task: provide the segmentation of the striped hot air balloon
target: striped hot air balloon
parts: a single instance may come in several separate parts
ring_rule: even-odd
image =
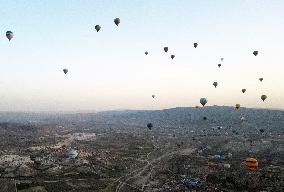
[[[247,169],[253,171],[257,169],[258,167],[258,163],[257,159],[253,158],[246,158],[245,162],[243,163],[246,165]]]

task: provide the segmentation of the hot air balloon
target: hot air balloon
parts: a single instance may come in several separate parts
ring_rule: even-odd
[[[152,98],[155,98],[155,95],[152,95]]]
[[[267,98],[267,96],[265,95],[261,95],[261,100],[263,100],[263,103]]]
[[[215,88],[217,87],[218,83],[216,82],[213,83],[213,84]]]
[[[7,37],[9,41],[11,41],[14,35],[12,31],[7,31],[6,33],[6,37]]]
[[[258,130],[262,133],[264,132],[264,129],[262,129]]]
[[[240,107],[240,104],[236,104],[235,107],[237,109],[241,108]]]
[[[66,75],[68,73],[68,69],[64,68],[66,69],[63,69],[63,71]]]
[[[219,69],[221,66],[221,64],[218,64]]]
[[[151,130],[153,126],[152,123],[148,123],[147,126],[148,129]]]
[[[114,22],[118,27],[120,23],[120,18],[116,18],[115,17]]]
[[[202,98],[201,97],[200,102],[202,105],[204,107],[208,101],[207,102],[207,98]]]
[[[171,55],[171,59],[174,59],[175,57],[175,55]]]
[[[148,52],[146,50],[145,55],[148,55]]]
[[[246,166],[248,170],[256,170],[258,166],[258,162],[257,159],[253,158],[246,158],[245,162],[244,163]]]
[[[194,43],[194,48],[197,48],[198,44],[199,43]]]
[[[221,58],[221,61],[225,60],[223,59],[225,58]]]
[[[101,28],[100,25],[96,25],[95,28],[97,32],[99,32]]]
[[[262,83],[263,79],[264,78],[259,78],[259,82],[260,80]]]
[[[164,51],[167,52],[168,52],[168,47],[164,47]]]
[[[242,93],[245,93],[246,91],[246,89],[242,89]]]
[[[203,117],[203,120],[207,120],[207,117]]]
[[[258,55],[258,51],[253,51],[253,53],[256,57]]]

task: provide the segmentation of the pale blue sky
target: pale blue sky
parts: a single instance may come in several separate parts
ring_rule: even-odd
[[[57,0],[39,1],[35,0],[7,1],[0,0],[0,111],[49,111],[131,109],[156,109],[183,106],[192,106],[199,105],[199,97],[208,97],[208,105],[234,105],[238,103],[247,107],[274,108],[284,108],[284,61],[283,57],[284,43],[284,0],[198,0],[157,0],[153,1],[117,0],[85,1]],[[10,43],[4,35],[8,29],[14,32],[14,38]],[[117,28],[112,21],[117,17],[121,18],[121,25]],[[261,94],[267,94],[268,98],[264,104],[260,99]],[[93,27],[98,23],[102,28],[98,34]],[[220,70],[217,66],[221,57],[225,58]],[[169,46],[169,53],[163,53],[163,46]],[[218,81],[219,85],[216,90],[211,83]],[[62,68],[69,68],[69,73],[64,75]],[[152,93],[157,95],[154,104],[151,97]],[[194,41],[199,43],[198,49],[193,48]],[[255,57],[252,52],[258,49],[259,55]],[[263,84],[258,81],[258,77],[264,77]],[[241,92],[242,88],[248,89],[244,96]],[[176,58],[172,61],[169,54],[175,54]],[[146,50],[150,53],[147,57],[143,54]]]

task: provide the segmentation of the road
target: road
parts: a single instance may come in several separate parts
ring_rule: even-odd
[[[193,152],[195,150],[191,148],[187,148],[185,149],[174,151],[168,151],[161,155],[150,160],[150,154],[151,154],[156,151],[155,149],[149,153],[147,154],[147,158],[145,161],[148,163],[144,166],[136,169],[127,175],[122,177],[117,180],[119,183],[116,189],[116,192],[121,192],[124,186],[127,185],[138,190],[139,191],[143,191],[145,184],[148,180],[153,168],[155,164],[158,164],[162,159],[178,154],[188,154]],[[137,177],[141,177],[142,179],[142,183],[144,183],[144,185],[142,185],[142,189],[138,189],[137,186],[134,186],[127,183],[129,181],[132,179],[136,178]],[[149,168],[151,167],[150,173],[145,176],[141,176],[141,174]]]

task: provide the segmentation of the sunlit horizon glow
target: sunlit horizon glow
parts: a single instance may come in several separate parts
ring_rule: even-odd
[[[239,102],[243,107],[256,108],[284,109],[284,61],[283,57],[284,43],[284,1],[273,1],[245,0],[231,1],[219,0],[213,1],[173,0],[141,1],[136,0],[114,1],[73,1],[69,0],[53,1],[1,1],[0,34],[0,111],[95,111],[125,109],[160,109],[178,107],[193,107],[199,104],[200,97],[208,97],[208,105],[233,106]],[[14,31],[14,38],[9,42],[4,35],[8,30]],[[119,27],[115,26],[112,20],[118,16],[122,21]],[[260,98],[263,93],[269,97],[264,103]],[[221,57],[225,58],[220,69],[217,65]],[[98,33],[94,30],[97,23],[102,27]],[[169,47],[168,54],[163,51],[164,45]],[[68,68],[69,72],[66,76],[61,69]],[[211,84],[215,81],[219,82],[217,89]],[[260,54],[256,57],[252,54],[256,49]],[[244,95],[241,91],[242,87],[248,89]],[[171,54],[176,54],[174,60],[169,59]],[[199,44],[197,48],[192,47],[195,41]],[[157,95],[153,101],[151,94]],[[264,78],[263,82],[259,81],[260,76]],[[145,57],[145,50],[150,53]]]

